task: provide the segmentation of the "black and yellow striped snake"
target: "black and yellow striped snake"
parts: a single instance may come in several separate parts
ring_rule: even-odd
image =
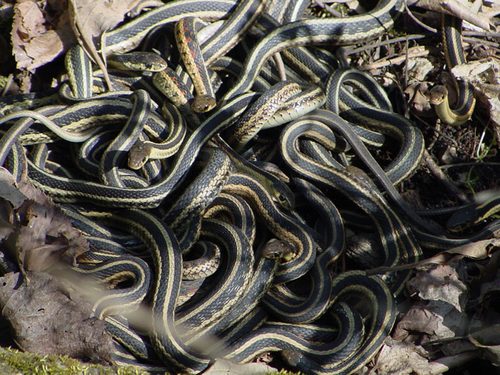
[[[82,47],[75,45],[66,53],[66,71],[56,92],[0,97],[0,162],[20,181],[27,177],[36,187],[48,194],[86,237],[91,248],[72,269],[78,277],[95,279],[108,288],[93,301],[93,315],[105,320],[116,345],[115,361],[157,371],[200,373],[217,357],[245,363],[265,352],[278,351],[289,366],[305,373],[348,374],[360,369],[377,353],[396,321],[397,302],[411,273],[405,270],[372,277],[345,255],[349,221],[342,210],[353,210],[367,221],[379,244],[372,251],[380,266],[391,267],[417,261],[429,247],[448,248],[490,236],[500,226],[497,219],[470,237],[448,236],[444,229],[428,224],[402,197],[397,187],[418,169],[426,144],[421,130],[411,120],[396,112],[384,88],[366,72],[341,67],[331,48],[373,40],[389,30],[403,9],[403,0],[381,0],[368,13],[342,18],[316,18],[306,14],[309,1],[235,0],[177,0],[145,12],[103,35],[102,54],[106,57],[113,90],[106,89],[103,72],[95,68]],[[471,87],[460,82],[458,107],[450,110],[447,96],[434,100],[441,120],[457,125],[470,120],[475,106]],[[478,224],[500,210],[499,194],[450,216],[450,226],[456,229]],[[463,62],[459,23],[445,17],[445,44],[449,67]],[[144,311],[151,330],[144,332],[126,315],[138,309]],[[385,149],[392,155],[388,163],[378,159]]]

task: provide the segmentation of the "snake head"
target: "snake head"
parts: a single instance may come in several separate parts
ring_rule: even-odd
[[[448,95],[448,91],[446,87],[443,85],[437,85],[431,89],[429,93],[430,95],[430,103],[433,105],[438,105],[442,104],[445,100],[447,100]]]
[[[129,151],[128,158],[128,165],[130,169],[137,170],[142,168],[149,159],[149,156],[151,151],[151,147],[147,144],[140,142],[136,142]]]
[[[213,109],[216,105],[216,100],[212,97],[208,95],[199,95],[194,98],[192,103],[191,106],[192,110],[197,113],[202,113],[207,112]]]
[[[284,257],[289,250],[287,244],[275,238],[271,238],[265,245],[262,250],[262,257],[270,259],[280,259]]]

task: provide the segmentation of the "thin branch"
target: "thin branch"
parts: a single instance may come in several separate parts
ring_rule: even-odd
[[[429,50],[422,46],[418,46],[409,49],[407,55],[390,58],[385,58],[377,61],[371,64],[365,65],[360,66],[359,69],[364,70],[368,70],[377,69],[388,66],[393,65],[398,65],[405,62],[407,59],[426,56],[429,55]]]
[[[418,0],[408,5],[414,5],[421,8],[451,15],[464,20],[487,31],[495,31],[490,22],[490,18],[482,14],[477,13],[470,8],[454,0],[442,0],[438,1],[434,0]]]

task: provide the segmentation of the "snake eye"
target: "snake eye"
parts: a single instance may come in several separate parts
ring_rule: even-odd
[[[286,209],[291,209],[289,201],[284,194],[278,193],[277,193],[275,197],[276,202],[282,207]]]

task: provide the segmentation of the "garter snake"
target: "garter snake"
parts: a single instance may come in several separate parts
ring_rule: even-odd
[[[326,85],[327,97],[327,108],[335,112],[354,123],[362,124],[382,133],[390,135],[398,140],[401,144],[400,151],[385,169],[389,178],[396,184],[408,177],[418,167],[424,151],[424,138],[422,132],[408,120],[402,116],[392,112],[392,106],[382,88],[371,78],[367,74],[350,69],[338,69],[331,75]],[[346,87],[341,87],[347,82],[353,84],[359,89],[363,90],[363,94],[371,99],[369,103],[358,99],[346,91]]]
[[[142,15],[126,23],[122,26],[111,31],[105,35],[104,44],[102,47],[103,52],[107,55],[126,52],[135,48],[150,31],[157,27],[170,23],[176,22],[187,16],[196,17],[204,19],[217,19],[222,18],[228,14],[235,5],[235,0],[217,0],[206,2],[195,0],[183,0],[166,4]]]
[[[256,225],[255,216],[249,204],[242,198],[238,196],[222,193],[221,192],[214,200],[204,213],[204,217],[228,221],[241,230],[245,235],[252,246],[254,243],[256,232]]]
[[[173,105],[169,103],[165,103],[162,108],[162,113],[170,129],[169,136],[160,143],[153,142],[149,140],[138,140],[129,151],[128,158],[128,166],[132,169],[136,170],[141,168],[149,159],[161,159],[170,157],[178,151],[186,135],[186,126],[185,121],[178,109]]]
[[[72,270],[81,274],[90,275],[100,283],[112,285],[128,279],[133,279],[133,283],[130,287],[113,289],[114,291],[96,292],[103,295],[94,302],[93,311],[95,316],[101,318],[107,315],[113,315],[118,313],[123,314],[137,308],[149,291],[151,275],[149,265],[141,259],[133,256],[121,254],[105,253],[98,253],[104,256],[99,264],[95,266],[81,263],[78,268],[73,267]]]
[[[305,274],[313,265],[316,254],[316,246],[307,228],[292,217],[288,216],[277,207],[272,198],[264,187],[256,180],[249,176],[241,174],[232,174],[224,186],[223,191],[232,193],[243,197],[248,200],[253,209],[257,211],[264,222],[268,225],[271,232],[278,238],[292,246],[293,250],[292,259],[281,264],[275,276],[275,283],[281,283],[294,280]]]
[[[262,352],[269,351],[284,350],[295,353],[294,365],[302,371],[329,374],[337,374],[352,373],[368,361],[375,354],[392,327],[396,316],[395,304],[391,293],[383,281],[378,278],[364,276],[362,272],[351,271],[340,274],[333,280],[332,304],[341,310],[336,312],[342,314],[337,319],[341,333],[336,340],[323,344],[313,345],[294,334],[293,330],[283,328],[263,326],[238,340],[223,352],[225,357],[240,362],[247,362]],[[362,299],[370,300],[371,314],[370,323],[364,336],[361,322],[358,314],[353,312],[350,307],[340,303],[344,296],[352,293]]]
[[[167,371],[202,372],[214,356],[221,355],[244,362],[267,350],[281,350],[286,362],[304,372],[329,373],[350,373],[365,365],[380,347],[395,321],[394,295],[401,291],[407,274],[381,278],[369,276],[360,271],[348,271],[333,277],[329,268],[344,248],[343,224],[330,196],[331,190],[339,190],[370,217],[380,237],[384,253],[384,265],[391,266],[418,258],[420,251],[410,230],[382,194],[386,193],[404,214],[394,183],[405,179],[418,165],[423,144],[416,133],[391,130],[402,140],[404,152],[394,161],[388,177],[363,146],[351,140],[364,136],[367,143],[382,145],[386,138],[374,131],[342,129],[348,122],[333,125],[328,111],[318,110],[303,116],[325,104],[324,84],[331,75],[332,58],[324,51],[291,48],[318,43],[346,44],[377,36],[391,25],[393,16],[401,11],[402,0],[382,0],[371,13],[346,19],[299,20],[308,1],[274,4],[273,13],[288,24],[273,23],[263,12],[268,1],[180,0],[147,12],[103,36],[102,54],[121,58],[116,54],[135,48],[152,29],[176,22],[178,31],[197,17],[204,20],[227,19],[207,41],[195,46],[208,76],[193,78],[196,96],[204,95],[197,82],[210,80],[208,68],[218,72],[227,70],[239,80],[211,115],[200,114],[200,122],[191,122],[184,110],[193,97],[185,75],[164,66],[152,79],[156,84],[167,74],[179,101],[163,105],[162,119],[157,111],[163,99],[148,82],[151,76],[139,70],[141,78],[127,79],[117,73],[117,92],[104,93],[102,98],[89,100],[101,80],[97,73],[80,88],[73,78],[61,86],[60,97],[74,104],[46,117],[61,129],[62,138],[47,131],[33,131],[20,137],[7,133],[6,141],[11,142],[10,165],[20,179],[25,168],[21,144],[37,144],[28,162],[28,173],[36,184],[60,202],[85,202],[77,211],[93,206],[155,208],[150,211],[136,209],[86,213],[88,221],[74,224],[92,236],[93,245],[120,254],[114,259],[100,264],[94,271],[113,283],[126,274],[139,280],[129,295],[111,294],[95,303],[96,315],[116,314],[121,307],[133,307],[142,301],[147,277],[154,277],[150,299],[152,329],[148,334],[151,344],[120,316],[107,317],[108,331],[140,361],[155,362],[157,358],[170,366]],[[376,122],[391,110],[389,102],[372,92],[374,85],[357,84],[363,100],[357,101],[342,87],[339,96],[344,109],[375,107],[364,117]],[[57,146],[69,134],[82,143],[79,157],[94,164],[86,172],[95,182],[86,182],[57,158]],[[207,280],[186,273],[186,268],[196,265],[191,256],[211,251],[219,256],[208,272],[200,271]],[[93,76],[78,47],[68,54],[70,76],[82,68],[81,76]],[[344,169],[353,155],[366,164],[378,186]],[[129,262],[129,270],[124,270],[129,249],[149,250],[154,263],[150,274],[148,265]],[[201,152],[216,145],[214,158],[195,179],[192,166]],[[256,105],[268,104],[270,94],[290,84],[296,91],[281,98],[271,114]],[[269,232],[283,242],[288,251],[285,257],[282,250],[261,254],[259,249]],[[304,297],[285,284],[304,276],[311,276],[310,293]],[[228,131],[229,139],[248,156],[260,159],[253,164],[226,145],[219,135],[235,123],[236,132]],[[266,59],[282,49],[287,66],[276,75],[277,63],[263,68]],[[229,341],[199,350],[199,344],[214,334]],[[256,38],[262,37],[242,66],[236,59]],[[262,159],[279,165],[277,176],[260,170]],[[408,214],[419,235],[432,237],[434,233]],[[96,167],[113,174],[104,181],[116,187],[96,182]],[[136,237],[98,226],[93,220],[109,222],[118,229],[133,233]],[[247,127],[252,118],[263,131],[255,140]],[[179,50],[201,36],[184,32]],[[335,325],[327,328],[304,323],[324,318]],[[131,146],[128,163],[136,172],[122,169],[124,152]],[[241,40],[241,47],[230,58],[221,56]],[[215,93],[206,91],[212,102],[197,112],[209,111],[215,103]],[[259,144],[266,144],[280,153],[261,151]],[[332,157],[339,149],[352,154]],[[303,196],[296,208],[294,192]],[[270,316],[290,323],[269,322]],[[124,362],[132,358],[122,352],[120,357]],[[182,289],[189,290],[189,296],[180,296]],[[188,236],[176,232],[184,226]],[[176,64],[175,56],[167,61],[172,66]],[[179,243],[187,242],[186,254]],[[114,124],[126,122],[119,131]],[[288,124],[280,134],[277,126]],[[144,92],[135,85],[143,81]],[[44,143],[60,141],[48,148]],[[312,182],[296,179],[297,174]],[[247,92],[252,86],[259,94]],[[279,82],[284,75],[290,82]],[[352,143],[350,151],[344,143]]]
[[[143,90],[137,90],[132,95],[133,106],[131,114],[126,123],[112,142],[108,145],[101,158],[100,169],[103,183],[110,186],[121,187],[125,187],[119,176],[118,171],[118,167],[122,165],[128,151],[138,139],[151,110],[152,105],[150,97],[147,91]]]
[[[465,206],[464,208],[458,209],[455,213],[451,215],[447,222],[447,228],[454,231],[461,231],[468,227],[478,224],[482,221],[500,212],[500,193],[497,189],[490,192],[482,192],[476,195],[474,204]]]
[[[222,271],[211,289],[202,297],[201,301],[189,301],[176,312],[176,323],[185,329],[188,337],[196,334],[200,334],[206,331],[210,325],[219,320],[239,301],[249,285],[254,262],[254,255],[247,238],[242,231],[230,224],[211,219],[202,221],[201,237],[213,241],[220,246],[223,257],[221,253]]]
[[[97,204],[118,207],[156,207],[175,187],[195,160],[201,147],[205,143],[215,134],[231,124],[238,115],[242,113],[255,98],[255,94],[249,93],[240,96],[231,101],[217,111],[195,130],[186,141],[177,155],[173,167],[172,172],[157,183],[145,188],[131,189],[124,189],[81,180],[69,179],[49,174],[28,161],[28,173],[34,184],[49,194],[56,200],[63,202],[69,202],[81,200],[86,200]]]
[[[401,11],[403,4],[402,0],[381,0],[371,12],[365,15],[355,16],[343,19],[315,19],[295,21],[277,28],[258,43],[246,59],[245,64],[245,70],[238,81],[225,96],[226,100],[249,90],[259,71],[269,57],[283,49],[311,44],[330,43],[339,45],[359,42],[367,39],[376,37],[392,26],[394,16]]]
[[[163,70],[168,67],[167,62],[162,57],[155,53],[151,52],[141,52],[137,51],[124,54],[110,55],[107,59],[108,66],[116,69],[125,70],[132,70],[152,72],[158,72]]]
[[[346,170],[334,168],[317,162],[303,155],[298,148],[298,137],[309,136],[327,147],[332,147],[329,139],[330,129],[328,126],[309,125],[308,120],[304,119],[288,124],[281,134],[280,150],[282,156],[289,168],[299,175],[322,185],[331,187],[341,192],[372,218],[377,228],[384,251],[384,263],[392,265],[400,264],[403,260],[407,262],[418,258],[421,251],[408,229],[380,194],[357,177]],[[393,285],[397,293],[400,289],[401,284],[396,281]]]
[[[294,183],[310,205],[319,215],[318,223],[324,224],[324,235],[323,250],[316,258],[315,264],[311,270],[311,284],[310,291],[305,298],[293,295],[285,285],[275,285],[267,294],[262,301],[273,317],[279,317],[282,322],[301,323],[311,322],[319,318],[329,306],[329,297],[333,286],[329,268],[342,253],[344,246],[344,230],[342,220],[336,207],[321,191],[312,184],[304,180],[295,178]]]
[[[74,98],[88,98],[92,97],[92,65],[90,60],[81,46],[77,44],[68,50],[65,56],[65,64],[69,79],[69,84]]]
[[[232,170],[232,165],[231,161],[224,152],[218,149],[209,149],[210,153],[206,165],[194,180],[189,185],[169,208],[163,219],[170,227],[178,237],[181,249],[184,253],[198,238],[200,231],[192,229],[198,227],[201,223],[200,219],[205,209],[221,191]]]
[[[368,150],[354,130],[357,127],[353,127],[347,122],[333,112],[319,109],[301,118],[301,120],[306,121],[312,120],[322,122],[336,132],[343,136],[350,145],[360,159],[372,173],[375,180],[382,187],[384,192],[386,192],[392,203],[396,207],[408,218],[414,227],[419,228],[433,234],[441,233],[440,228],[436,228],[414,213],[414,210],[408,206],[381,167]],[[419,152],[419,148],[414,149],[411,147],[412,152]],[[335,142],[329,144],[334,147],[336,146]]]
[[[215,95],[205,61],[196,34],[198,27],[198,20],[193,17],[185,17],[177,22],[175,28],[175,37],[179,52],[184,65],[193,82],[195,88],[196,94],[190,107],[197,113],[203,113],[212,110],[216,105]]]
[[[430,92],[431,102],[435,107],[436,112],[439,118],[444,122],[451,125],[460,125],[468,121],[472,116],[475,106],[474,90],[471,84],[463,80],[454,80],[458,98],[453,108],[450,105],[446,86],[440,85],[434,87]],[[461,39],[462,23],[461,19],[442,13],[441,29],[444,51],[448,69],[450,70],[457,65],[466,63]]]
[[[259,302],[262,296],[269,288],[273,281],[273,277],[278,265],[277,260],[283,255],[284,247],[276,246],[277,240],[270,240],[264,247],[259,258],[256,262],[256,265],[250,279],[248,288],[235,306],[228,310],[224,317],[214,324],[202,335],[200,334],[190,337],[188,343],[197,340],[201,342],[211,335],[220,333],[226,329],[237,324],[247,313],[255,308]],[[213,354],[218,350],[214,348],[210,348],[207,352]]]
[[[182,273],[182,260],[177,241],[170,229],[153,215],[141,210],[127,210],[116,214],[105,212],[96,212],[86,213],[90,217],[103,219],[109,221],[113,225],[121,226],[126,225],[127,229],[139,237],[148,247],[151,252],[155,267],[155,278],[153,282],[152,329],[150,336],[151,341],[157,355],[176,368],[183,371],[194,372],[202,371],[209,363],[208,359],[199,356],[184,344],[178,335],[174,317],[176,303],[180,288]]]
[[[236,45],[248,29],[252,26],[255,21],[263,12],[269,0],[260,0],[258,1],[250,0],[239,1],[237,6],[225,21],[222,27],[215,34],[202,44],[202,51],[203,57],[208,65],[209,65],[227,52]]]

